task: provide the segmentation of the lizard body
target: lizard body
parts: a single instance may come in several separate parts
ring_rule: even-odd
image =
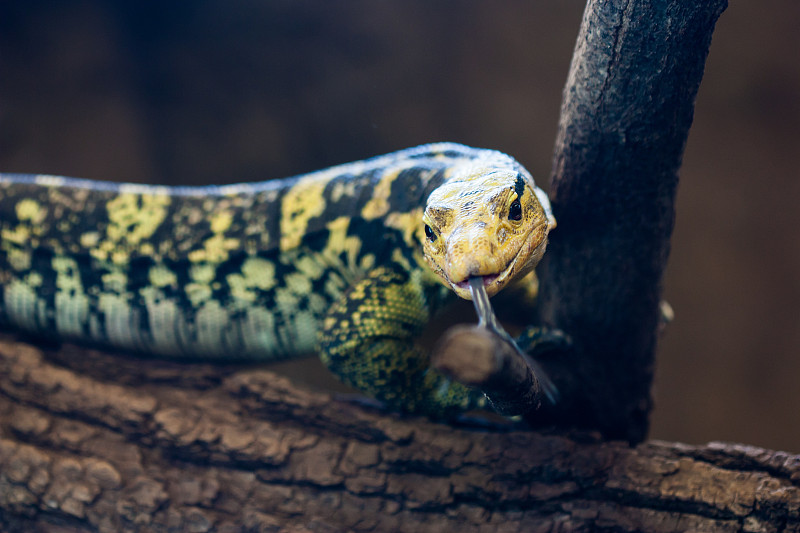
[[[399,409],[441,415],[483,404],[481,396],[428,370],[427,357],[413,341],[449,290],[468,298],[467,277],[482,275],[490,295],[533,268],[543,254],[547,232],[554,224],[547,200],[524,168],[504,153],[439,142],[287,179],[225,186],[175,187],[123,184],[38,175],[0,174],[0,326],[51,338],[168,357],[266,361],[296,356],[320,347],[322,360],[344,381]]]

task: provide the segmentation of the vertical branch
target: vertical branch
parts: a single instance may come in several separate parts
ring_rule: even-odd
[[[559,422],[599,429],[607,436],[639,442],[647,433],[662,276],[669,250],[679,166],[693,116],[694,103],[716,20],[727,5],[726,0],[695,2],[656,0],[590,0],[586,7],[564,95],[554,157],[551,196],[558,223],[541,269],[541,321],[568,333],[575,343],[573,353],[543,362],[562,390],[563,403],[539,416]]]

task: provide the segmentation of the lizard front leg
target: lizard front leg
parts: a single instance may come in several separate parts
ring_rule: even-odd
[[[321,359],[342,381],[398,410],[441,418],[453,417],[465,410],[482,407],[486,401],[482,394],[450,380],[430,368],[428,356],[414,341],[428,321],[429,311],[423,288],[408,272],[399,267],[382,267],[373,270],[362,280],[354,285],[332,308],[325,318],[320,336]]]

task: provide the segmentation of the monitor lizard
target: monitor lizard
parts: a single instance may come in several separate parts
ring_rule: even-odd
[[[272,361],[318,350],[322,360],[341,380],[396,409],[443,418],[485,404],[482,395],[429,369],[428,355],[414,340],[450,294],[470,299],[469,278],[481,277],[489,297],[520,278],[535,292],[535,267],[545,250],[548,233],[556,224],[546,195],[517,161],[501,152],[437,142],[290,178],[222,186],[173,187],[114,183],[46,175],[0,174],[0,326],[41,337],[171,358],[224,360]]]

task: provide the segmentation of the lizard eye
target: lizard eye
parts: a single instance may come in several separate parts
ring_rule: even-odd
[[[426,224],[424,230],[425,230],[425,234],[429,241],[431,242],[435,242],[437,238],[437,235],[435,234],[430,226]]]
[[[518,198],[511,203],[509,210],[508,219],[511,220],[518,221],[522,219],[522,210],[520,202]]]

